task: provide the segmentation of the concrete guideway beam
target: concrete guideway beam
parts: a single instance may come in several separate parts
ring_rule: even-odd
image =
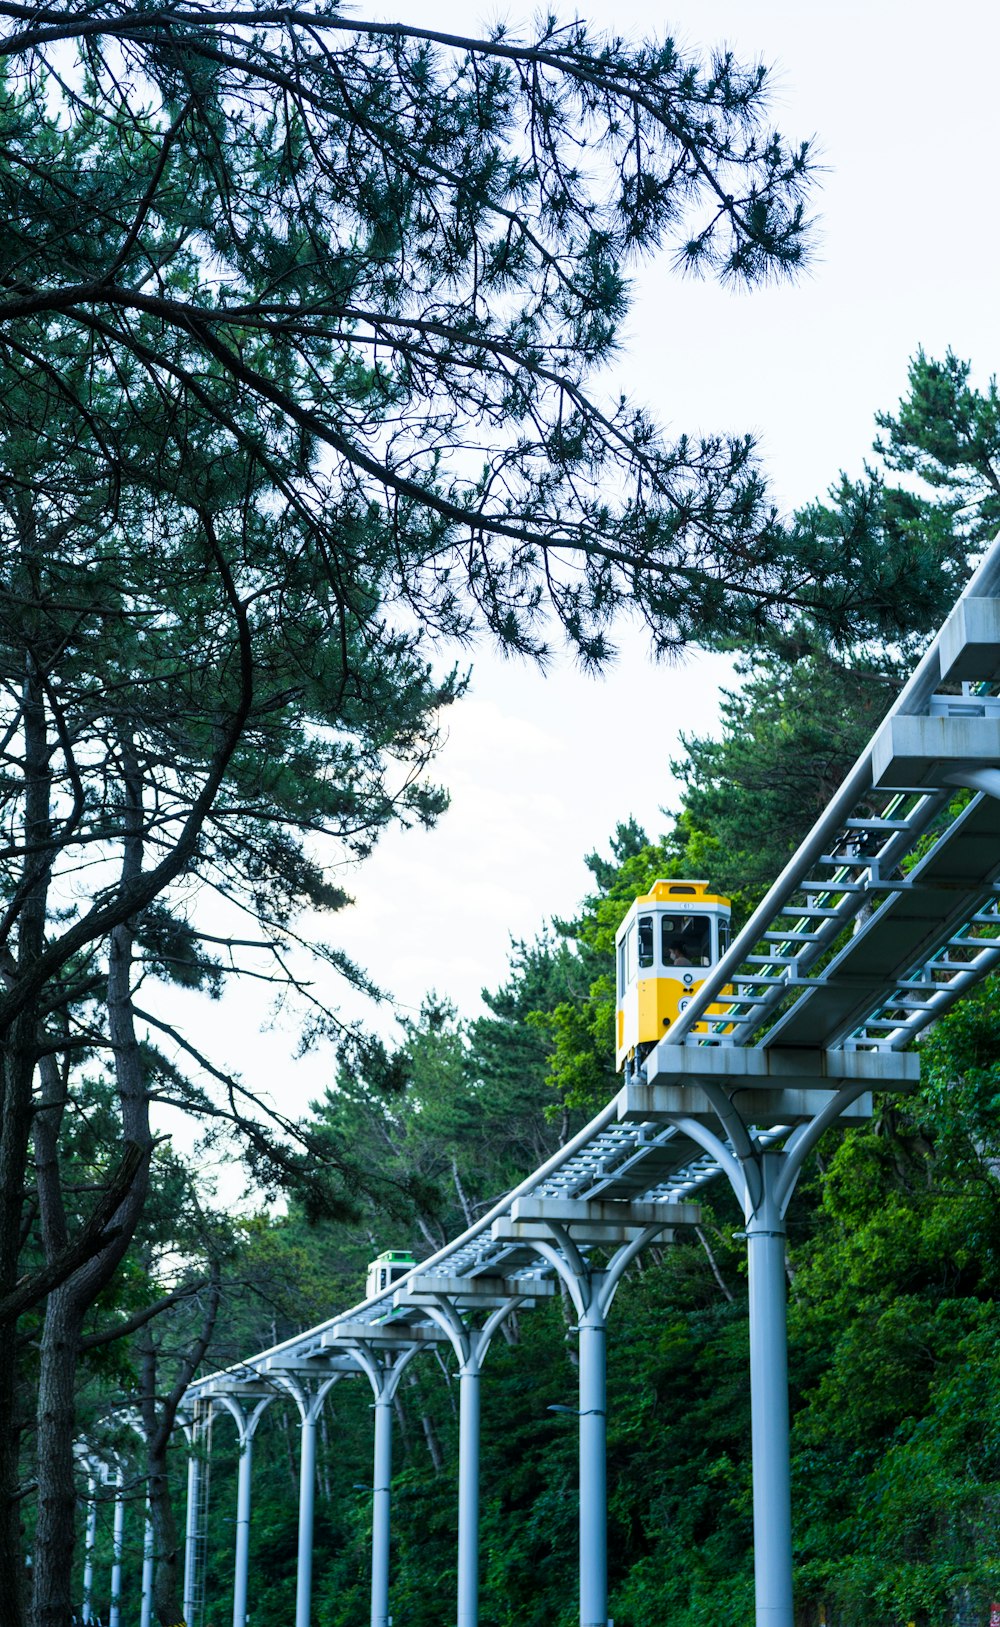
[[[459,1294],[447,1296],[447,1302],[459,1316],[474,1314],[479,1311],[509,1308],[512,1296],[504,1295],[483,1295],[469,1296]],[[407,1291],[399,1294],[399,1304],[426,1310],[436,1309],[442,1301],[442,1297],[428,1292],[411,1293]],[[517,1297],[524,1308],[532,1308],[540,1296],[532,1292]],[[554,1283],[549,1282],[550,1294],[544,1297],[552,1297],[556,1290]]]
[[[698,1085],[650,1086],[630,1084],[619,1097],[619,1117],[622,1122],[642,1123],[672,1120],[678,1116],[688,1117],[698,1122],[715,1123],[718,1116]],[[732,1092],[731,1102],[747,1122],[790,1125],[810,1120],[816,1113],[835,1099],[837,1092],[833,1090],[741,1089]],[[872,1093],[866,1092],[857,1097],[839,1116],[845,1122],[862,1122],[872,1118]]]
[[[511,1209],[511,1219],[515,1222],[554,1222],[561,1225],[589,1227],[593,1225],[642,1229],[649,1226],[699,1225],[701,1220],[700,1205],[688,1203],[599,1199],[577,1200],[549,1196],[539,1197],[528,1195],[515,1200]]]
[[[252,1379],[245,1376],[241,1378],[224,1376],[208,1382],[199,1389],[198,1400],[226,1404],[226,1397],[234,1398],[237,1402],[273,1397],[276,1392],[273,1383],[263,1381],[260,1375],[255,1374]]]
[[[673,1241],[673,1228],[662,1230],[657,1224],[652,1227],[602,1224],[590,1222],[565,1226],[567,1238],[580,1247],[598,1246],[619,1247],[640,1240],[650,1229],[654,1235],[659,1232],[658,1241]],[[496,1242],[523,1243],[533,1246],[551,1241],[552,1231],[548,1222],[512,1221],[504,1217],[494,1223],[492,1234]]]
[[[1000,600],[966,595],[959,601],[944,623],[940,633],[938,647],[941,682],[996,682],[1000,677]]]
[[[446,1337],[438,1327],[426,1324],[413,1325],[401,1319],[393,1324],[378,1321],[368,1322],[358,1320],[338,1322],[322,1333],[321,1341],[324,1346],[352,1349],[359,1344],[387,1350],[439,1343]]]
[[[315,1356],[298,1358],[284,1356],[263,1358],[260,1365],[260,1372],[280,1383],[285,1377],[308,1378],[322,1381],[329,1377],[349,1378],[359,1376],[360,1370],[350,1357],[333,1355],[326,1351]]]
[[[894,716],[887,720],[874,742],[872,750],[873,783],[877,789],[928,790],[949,783],[950,778],[963,766],[973,769],[995,766],[1000,760],[1000,717],[972,716]]]
[[[461,1299],[484,1305],[495,1300],[498,1304],[516,1298],[550,1297],[556,1293],[556,1286],[551,1278],[539,1276],[519,1278],[506,1278],[495,1275],[463,1276],[446,1276],[427,1273],[408,1276],[402,1290],[395,1296],[395,1303],[404,1304],[410,1300],[419,1300],[420,1296],[429,1295],[436,1300],[445,1299],[453,1301]]]
[[[856,1085],[879,1091],[912,1091],[919,1085],[920,1063],[917,1054],[851,1050],[840,1048],[811,1050],[798,1047],[680,1047],[661,1040],[647,1059],[647,1088],[713,1084],[728,1089],[742,1087],[773,1088],[807,1092],[837,1090]],[[619,1103],[628,1098],[628,1086],[619,1095]]]

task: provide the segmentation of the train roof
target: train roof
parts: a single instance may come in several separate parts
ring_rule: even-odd
[[[709,881],[702,879],[669,879],[656,880],[649,892],[638,896],[630,907],[619,926],[616,938],[620,936],[631,921],[635,913],[643,907],[658,904],[674,904],[697,912],[721,909],[729,912],[732,901],[726,896],[709,891]]]

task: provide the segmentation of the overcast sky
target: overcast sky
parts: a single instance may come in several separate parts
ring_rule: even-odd
[[[826,173],[815,203],[822,220],[813,270],[797,284],[742,295],[676,278],[664,262],[643,268],[617,379],[677,431],[756,433],[778,504],[787,509],[824,492],[841,469],[857,475],[871,446],[874,412],[894,407],[905,387],[907,360],[920,344],[934,356],[952,347],[984,382],[997,368],[997,6],[956,0],[946,7],[898,0],[754,0],[679,0],[665,11],[636,0],[601,0],[579,11],[595,25],[635,35],[668,33],[689,47],[729,44],[739,57],[775,64],[773,120],[790,139],[816,136]],[[533,937],[551,915],[570,912],[588,887],[583,854],[605,844],[616,823],[634,815],[655,835],[667,825],[659,810],[677,803],[668,761],[679,754],[678,733],[712,730],[727,662],[694,654],[679,666],[654,668],[632,634],[615,669],[599,682],[564,663],[549,676],[477,651],[472,694],[453,710],[436,776],[451,789],[452,807],[434,833],[390,833],[371,860],[345,880],[357,903],[334,924],[334,936],[411,1010],[432,987],[474,1015],[480,989],[503,981],[510,937]],[[271,1084],[289,1108],[317,1093],[323,1069],[292,1063],[287,1033],[256,1034],[258,1005],[246,1000],[198,1017],[187,999],[182,1008],[196,1028],[223,1025],[248,1083]],[[476,28],[476,2],[389,0],[378,8],[352,7],[357,16],[380,15],[468,33]],[[518,25],[529,11],[494,7],[477,13],[487,24],[502,14]]]

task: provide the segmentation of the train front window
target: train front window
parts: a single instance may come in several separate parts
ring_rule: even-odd
[[[640,970],[652,967],[654,959],[654,940],[653,919],[651,915],[643,915],[638,918],[638,963]]]
[[[711,919],[706,915],[663,915],[661,919],[662,951],[662,961],[665,967],[706,966],[711,965]]]

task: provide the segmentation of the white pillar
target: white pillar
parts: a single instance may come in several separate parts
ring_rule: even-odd
[[[389,1609],[390,1508],[392,1460],[392,1397],[383,1390],[377,1394],[374,1406],[375,1424],[374,1431],[371,1589],[371,1627],[389,1627]]]
[[[123,1471],[119,1468],[117,1472],[113,1524],[111,1587],[111,1599],[109,1615],[109,1627],[120,1627],[120,1602],[122,1579],[122,1561],[124,1530],[124,1501],[123,1492],[124,1480]]]
[[[83,1595],[81,1612],[83,1627],[87,1627],[92,1618],[93,1579],[94,1569],[94,1549],[96,1538],[96,1482],[93,1475],[88,1475],[88,1497],[85,1526],[83,1575],[82,1586]]]
[[[764,1197],[746,1225],[748,1252],[756,1627],[794,1627],[788,1398],[784,1221],[772,1192],[781,1167],[781,1154],[767,1153],[761,1157]]]
[[[194,1627],[197,1554],[196,1545],[198,1513],[200,1462],[193,1449],[188,1457],[187,1472],[187,1490],[183,1595],[183,1607],[184,1619],[189,1627]]]
[[[478,1627],[478,1582],[480,1411],[480,1370],[476,1361],[468,1361],[460,1368],[460,1416],[459,1439],[457,1592],[458,1604],[457,1617],[458,1627]]]
[[[316,1417],[313,1400],[307,1397],[301,1420],[296,1608],[295,1627],[310,1627],[313,1554],[316,1439]]]
[[[581,1627],[607,1627],[607,1507],[606,1484],[606,1328],[603,1314],[595,1294],[594,1302],[579,1322],[579,1566]]]
[[[233,1627],[245,1627],[247,1606],[250,1520],[251,1502],[251,1479],[253,1436],[252,1429],[240,1432],[240,1445],[238,1477],[233,1604]]]
[[[145,1508],[145,1519],[143,1555],[140,1627],[150,1627],[152,1615],[152,1604],[154,1565],[154,1550],[152,1517],[149,1497],[147,1496]]]

